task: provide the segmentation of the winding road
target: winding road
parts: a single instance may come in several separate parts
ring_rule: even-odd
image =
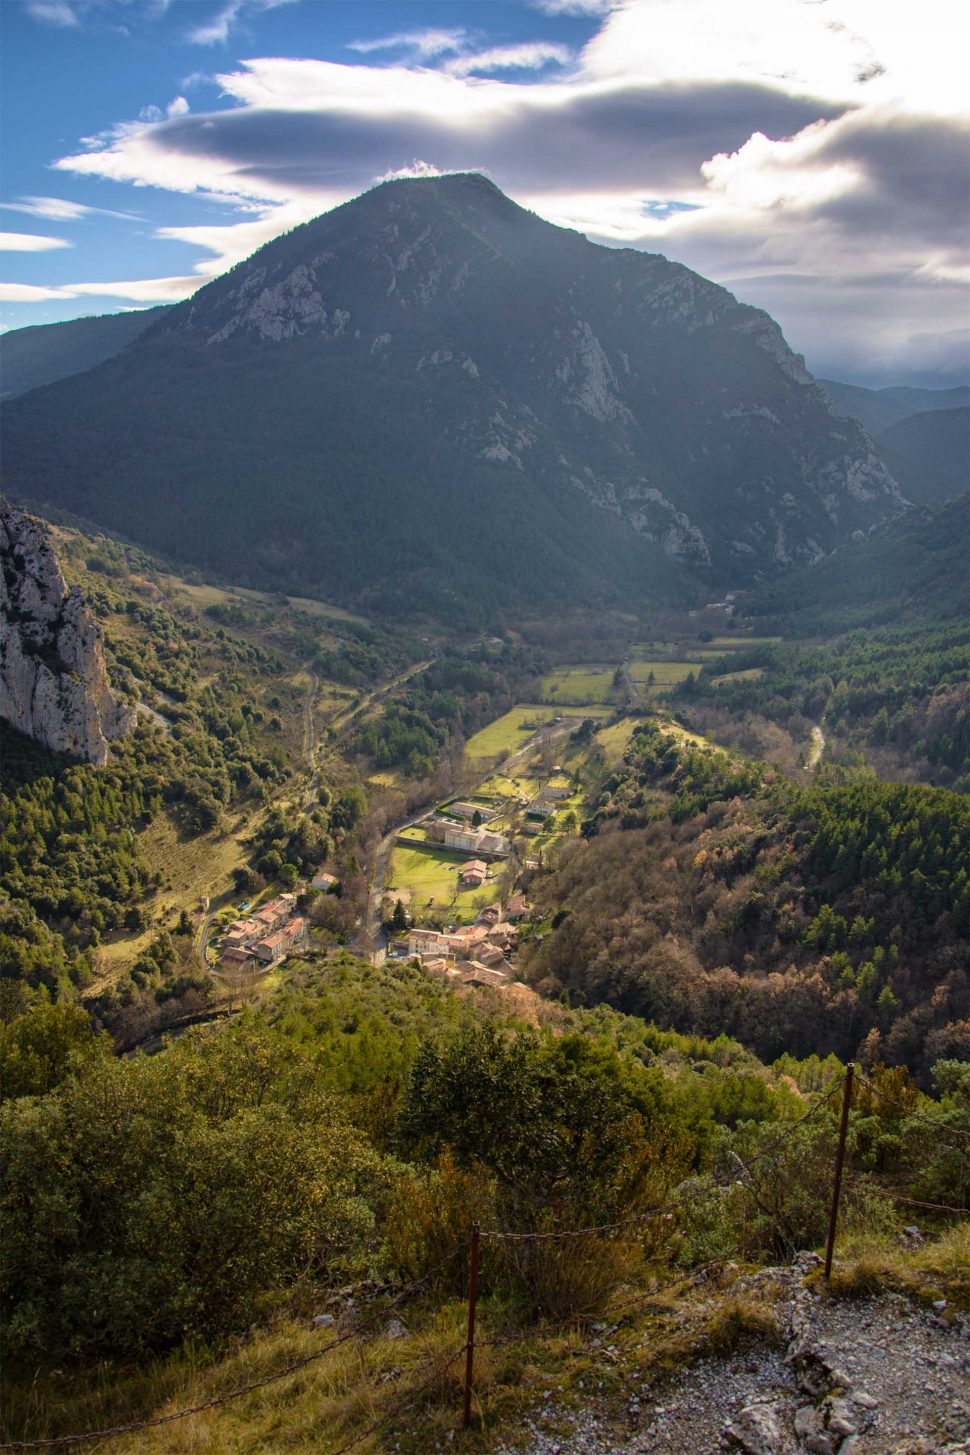
[[[316,805],[319,786],[319,774],[315,760],[316,736],[314,717],[314,709],[319,686],[319,678],[308,663],[306,669],[310,678],[304,709],[304,752],[310,775],[310,782],[305,810],[308,814]]]

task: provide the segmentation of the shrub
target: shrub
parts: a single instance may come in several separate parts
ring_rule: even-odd
[[[188,1035],[160,1057],[99,1061],[44,1098],[7,1103],[2,1119],[4,1244],[7,1275],[4,1297],[9,1354],[32,1356],[65,1352],[130,1356],[171,1346],[190,1332],[206,1337],[223,1335],[250,1320],[262,1295],[298,1278],[340,1276],[356,1269],[372,1232],[373,1218],[364,1196],[380,1176],[378,1160],[346,1122],[309,1061],[288,1050],[281,1038],[246,1022],[216,1035]]]

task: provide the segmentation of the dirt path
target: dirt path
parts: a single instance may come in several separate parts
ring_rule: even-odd
[[[810,772],[816,769],[822,757],[826,745],[826,741],[821,725],[813,725],[811,729],[811,745],[805,766],[805,771]]]
[[[644,1383],[636,1344],[623,1343],[621,1326],[607,1328],[591,1345],[590,1389],[607,1376],[616,1393],[612,1399],[592,1397],[586,1406],[566,1408],[546,1391],[518,1437],[486,1447],[495,1455],[685,1455],[850,1455],[967,1455],[970,1432],[970,1323],[964,1317],[953,1321],[896,1293],[870,1298],[830,1298],[802,1283],[810,1267],[804,1263],[741,1277],[735,1286],[739,1294],[761,1296],[775,1290],[778,1340],[750,1339],[729,1356],[701,1358],[668,1375]],[[687,1309],[670,1315],[688,1331],[691,1315]],[[702,1302],[693,1317],[703,1317]]]

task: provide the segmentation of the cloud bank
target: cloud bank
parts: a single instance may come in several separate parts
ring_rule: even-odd
[[[948,0],[925,0],[918,13],[896,0],[747,0],[740,6],[705,0],[539,0],[536,40],[490,45],[462,28],[403,32],[351,43],[360,63],[269,57],[247,59],[217,76],[224,100],[219,109],[195,114],[170,106],[168,117],[120,124],[110,135],[56,160],[56,168],[75,175],[224,199],[239,217],[223,225],[163,228],[158,235],[205,251],[184,283],[187,292],[280,232],[361,192],[381,177],[483,169],[503,190],[551,221],[579,228],[601,242],[664,251],[771,311],[818,371],[892,376],[918,356],[923,373],[964,371],[960,326],[966,317],[967,141],[960,21]],[[578,55],[541,35],[543,12],[600,15],[599,30]],[[230,26],[245,7],[233,0],[204,23]]]

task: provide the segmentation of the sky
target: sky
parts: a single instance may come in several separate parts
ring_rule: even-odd
[[[769,310],[815,374],[876,386],[902,382],[940,388],[967,381],[970,365],[968,165],[970,7],[952,0],[516,0],[1,0],[0,326],[5,329],[181,300],[267,240],[393,176],[480,170],[519,203],[604,245],[660,252],[729,287],[741,300]]]

